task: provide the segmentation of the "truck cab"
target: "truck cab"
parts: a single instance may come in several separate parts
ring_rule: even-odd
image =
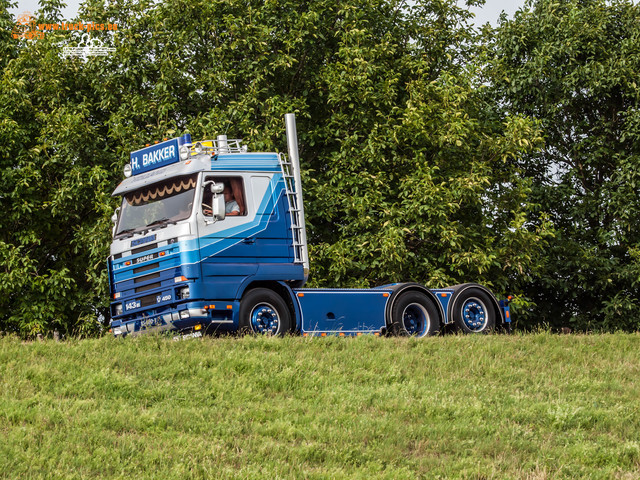
[[[224,137],[191,145],[190,138],[180,137],[132,153],[129,168],[124,169],[126,177],[112,194],[122,198],[118,214],[114,217],[113,241],[108,261],[112,300],[111,309],[113,333],[117,335],[137,334],[150,331],[174,330],[179,332],[238,329],[239,299],[250,284],[284,284],[301,287],[306,277],[304,266],[296,251],[283,165],[287,160],[277,153],[250,153],[237,141],[229,141]]]

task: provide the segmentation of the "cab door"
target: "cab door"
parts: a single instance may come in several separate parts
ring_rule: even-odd
[[[206,188],[200,188],[200,200],[197,205],[196,221],[198,233],[198,244],[205,298],[210,299],[235,299],[241,286],[247,278],[254,275],[257,270],[257,260],[255,250],[256,214],[251,193],[247,188],[247,177],[240,175],[204,172],[201,186],[210,181],[224,184],[227,192],[232,191],[232,196],[226,203],[229,207],[234,201],[238,208],[237,215],[227,214],[223,220],[216,220],[208,212],[213,194]]]

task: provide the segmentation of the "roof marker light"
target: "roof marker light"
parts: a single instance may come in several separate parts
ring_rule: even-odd
[[[184,160],[188,159],[189,155],[189,148],[185,145],[184,145],[180,147],[179,152],[180,159],[184,161]]]
[[[132,169],[131,164],[127,163],[128,164],[125,164],[123,169],[124,171],[124,176],[128,178],[129,177],[132,175]]]
[[[204,148],[201,142],[197,142],[195,145],[194,150],[197,155],[201,154],[204,152]]]

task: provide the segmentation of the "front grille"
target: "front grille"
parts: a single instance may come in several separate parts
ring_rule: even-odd
[[[135,293],[139,293],[145,291],[156,288],[158,288],[161,286],[161,282],[157,282],[155,283],[143,286],[137,287],[135,289]]]
[[[140,253],[145,251],[157,248],[157,243],[150,243],[152,244],[145,245],[141,247],[134,249],[132,249],[131,253],[134,254]]]
[[[141,283],[150,280],[155,279],[160,277],[160,272],[157,272],[153,273],[138,277],[134,278],[134,284]]]
[[[152,294],[140,298],[141,306],[141,307],[145,307],[156,304],[157,302],[157,296],[156,294]]]
[[[133,273],[136,274],[141,273],[145,271],[151,270],[159,267],[159,263],[157,261],[156,263],[150,264],[140,267],[133,269]]]

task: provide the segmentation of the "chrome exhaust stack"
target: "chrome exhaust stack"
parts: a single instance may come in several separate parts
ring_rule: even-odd
[[[295,114],[289,113],[285,115],[285,122],[289,157],[291,164],[294,182],[296,205],[290,205],[296,210],[291,214],[294,218],[294,224],[297,224],[299,235],[299,246],[301,250],[301,254],[305,278],[305,282],[309,273],[309,261],[306,231],[300,167],[300,162],[298,148],[297,130],[296,125]],[[294,242],[296,241],[294,234]]]

